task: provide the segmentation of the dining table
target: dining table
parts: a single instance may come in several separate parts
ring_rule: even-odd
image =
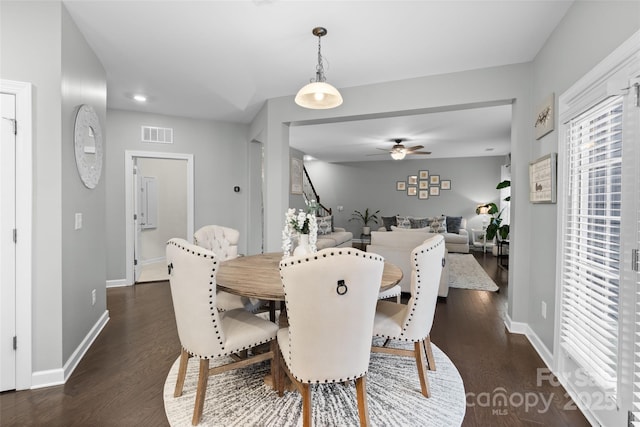
[[[286,324],[286,313],[284,305],[285,296],[278,265],[283,258],[283,252],[274,252],[245,256],[241,256],[221,262],[216,275],[217,289],[236,295],[270,301],[270,319],[275,322],[276,303],[281,301],[280,325]],[[380,291],[386,290],[396,285],[402,280],[403,274],[402,270],[392,263],[385,261],[380,287]]]

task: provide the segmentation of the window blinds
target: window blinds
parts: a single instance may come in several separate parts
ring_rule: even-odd
[[[576,361],[592,379],[615,398],[617,383],[620,264],[621,181],[622,165],[622,122],[623,98],[619,96],[607,99],[569,122],[567,130],[567,185],[565,195],[566,214],[564,239],[566,243],[561,272],[561,308],[560,343],[566,353]]]

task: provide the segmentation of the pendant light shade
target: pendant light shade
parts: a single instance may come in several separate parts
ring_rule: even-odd
[[[299,90],[295,98],[295,103],[305,108],[316,109],[328,109],[336,107],[343,103],[343,98],[337,89],[331,85],[325,82],[313,82],[306,85]]]
[[[312,30],[313,34],[318,37],[318,63],[316,67],[316,76],[315,80],[301,88],[298,92],[295,98],[295,102],[302,107],[312,109],[328,109],[337,107],[343,103],[342,97],[338,90],[333,86],[327,83],[324,73],[323,62],[320,43],[321,37],[327,34],[327,30],[322,27],[317,27]]]

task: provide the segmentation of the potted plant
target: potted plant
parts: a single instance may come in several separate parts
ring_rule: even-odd
[[[476,214],[480,214],[482,208],[487,208],[487,214],[491,215],[491,218],[485,232],[487,241],[492,240],[497,236],[499,240],[505,240],[509,237],[510,228],[508,224],[501,225],[503,219],[501,217],[503,211],[498,209],[497,205],[494,203],[490,203],[478,206],[476,209]],[[499,183],[496,187],[496,189],[502,189],[510,187],[510,180],[506,180]],[[510,201],[510,195],[503,200]]]
[[[369,224],[370,222],[378,224],[378,219],[377,215],[380,211],[378,210],[370,215],[368,207],[366,208],[363,214],[361,211],[355,210],[352,214],[352,218],[349,219],[349,221],[356,220],[363,222],[363,234],[369,235],[371,230]]]

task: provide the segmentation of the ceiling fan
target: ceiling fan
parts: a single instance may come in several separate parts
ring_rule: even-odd
[[[410,147],[406,147],[401,143],[408,140],[404,138],[395,138],[390,140],[391,142],[395,142],[395,145],[389,150],[381,148],[376,148],[380,150],[387,151],[391,156],[395,160],[400,160],[404,159],[406,155],[428,155],[432,153],[428,151],[418,151],[424,148],[424,146],[420,145]]]

